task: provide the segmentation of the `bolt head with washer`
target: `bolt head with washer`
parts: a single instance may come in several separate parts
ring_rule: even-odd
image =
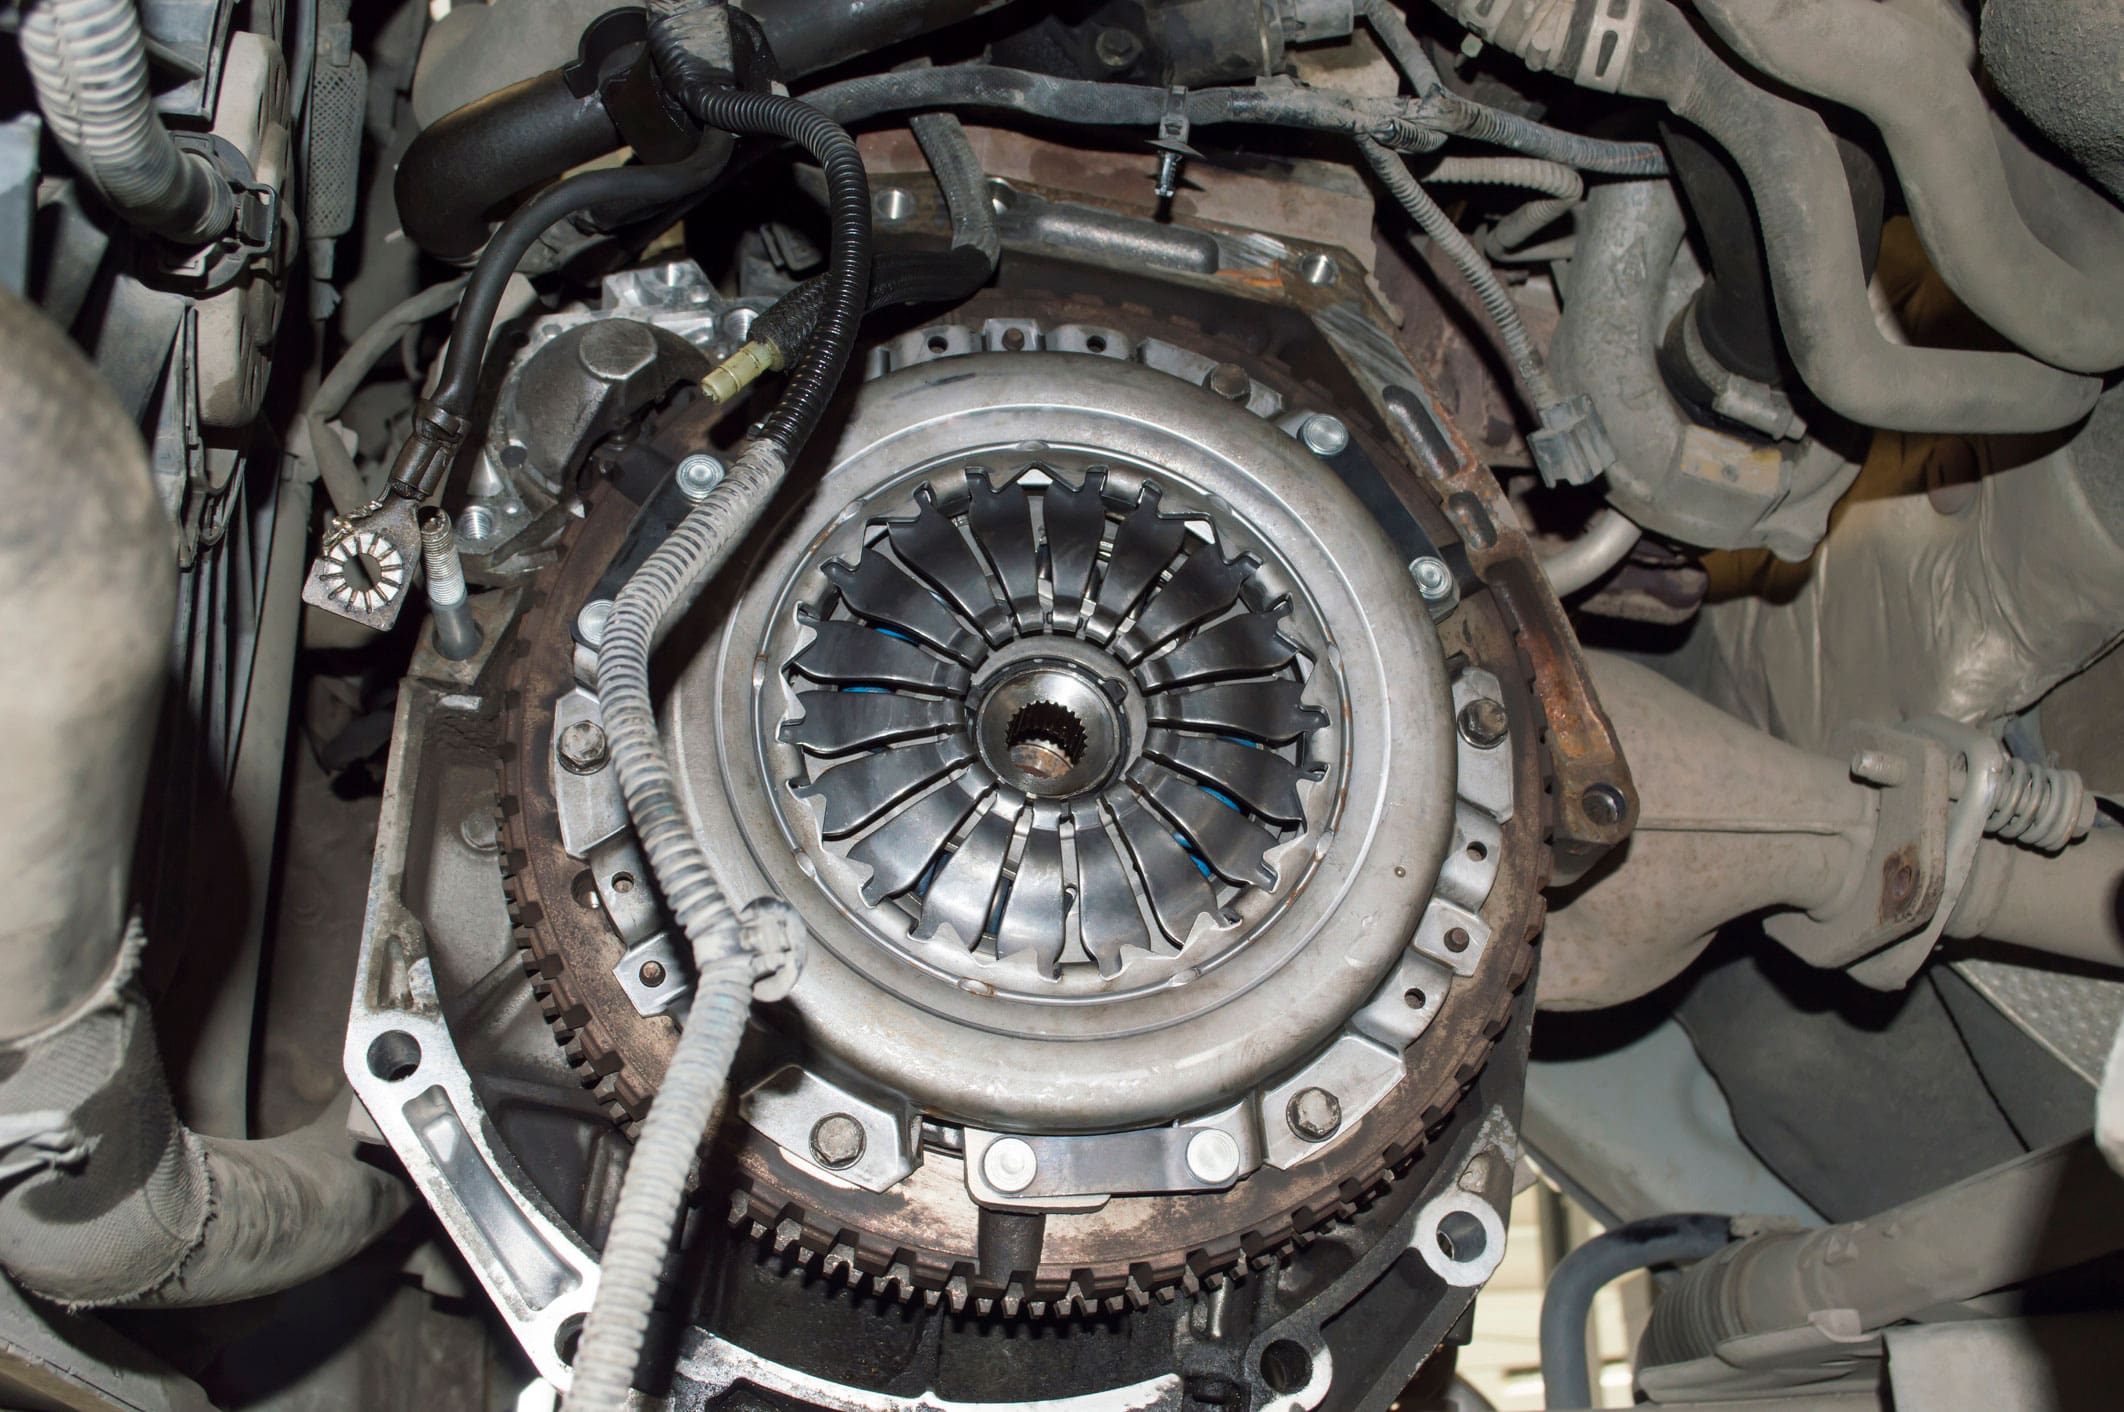
[[[846,1113],[834,1113],[820,1119],[813,1128],[810,1137],[811,1154],[821,1165],[833,1170],[845,1169],[861,1159],[866,1143],[865,1130],[859,1120]]]
[[[1458,714],[1457,723],[1461,735],[1471,745],[1481,749],[1493,749],[1504,741],[1508,732],[1508,716],[1502,703],[1492,698],[1484,697],[1468,702]]]
[[[573,773],[590,774],[602,769],[609,757],[609,746],[606,734],[598,723],[586,720],[571,723],[563,729],[556,744],[556,750],[562,765]]]
[[[1309,1086],[1293,1096],[1287,1106],[1286,1119],[1293,1133],[1307,1142],[1321,1142],[1332,1136],[1341,1127],[1342,1111],[1338,1096],[1323,1088]]]
[[[982,1172],[989,1185],[1006,1194],[1022,1192],[1031,1185],[1038,1172],[1037,1156],[1030,1144],[1017,1137],[1002,1137],[992,1142],[982,1158]]]
[[[1412,561],[1409,568],[1421,595],[1427,602],[1439,602],[1451,598],[1456,589],[1451,571],[1443,561],[1434,557],[1424,556]]]

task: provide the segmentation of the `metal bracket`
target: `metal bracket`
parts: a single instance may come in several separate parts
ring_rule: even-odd
[[[414,503],[393,495],[351,520],[335,519],[327,530],[317,558],[313,561],[301,594],[303,601],[379,631],[393,627],[410,593],[421,557]]]

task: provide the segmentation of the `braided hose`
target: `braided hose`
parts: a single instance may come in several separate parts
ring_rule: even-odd
[[[21,47],[45,120],[77,169],[125,220],[176,241],[202,243],[219,238],[235,219],[234,197],[228,183],[208,157],[180,149],[153,108],[148,82],[146,38],[133,0],[44,0],[22,24]]]
[[[1584,181],[1575,170],[1561,163],[1530,157],[1498,157],[1476,158],[1455,157],[1442,159],[1426,174],[1425,180],[1447,183],[1496,185],[1522,188],[1544,193],[1548,199],[1529,202],[1499,221],[1486,243],[1494,254],[1508,253],[1572,209],[1583,198]]]
[[[1554,406],[1561,401],[1512,299],[1484,257],[1421,186],[1400,156],[1371,139],[1361,138],[1357,141],[1364,159],[1383,184],[1424,232],[1449,258],[1475,292],[1506,347],[1526,397],[1536,409]]]
[[[765,134],[796,141],[821,161],[831,196],[833,237],[826,290],[815,331],[782,397],[721,483],[681,522],[620,590],[597,651],[600,709],[627,809],[663,898],[689,943],[697,975],[691,1010],[628,1166],[600,1263],[600,1284],[577,1352],[566,1407],[572,1412],[623,1408],[644,1344],[660,1276],[674,1241],[694,1160],[715,1118],[749,1014],[756,957],[682,805],[676,776],[660,740],[648,670],[654,646],[757,524],[836,388],[849,359],[871,278],[870,194],[860,157],[846,132],[814,108],[783,96],[725,90],[673,21],[659,21],[650,42],[667,85],[704,124],[731,132]],[[784,937],[801,946],[801,934],[786,909],[778,909]]]
[[[2096,803],[2078,772],[2008,758],[1994,790],[1984,832],[2038,851],[2057,852],[2087,833],[2092,824]]]

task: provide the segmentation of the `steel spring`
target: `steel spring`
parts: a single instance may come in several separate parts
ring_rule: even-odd
[[[1988,834],[2045,852],[2056,852],[2086,832],[2092,822],[2093,804],[2077,771],[2039,765],[2016,759],[2008,759],[1994,794],[1985,830]]]

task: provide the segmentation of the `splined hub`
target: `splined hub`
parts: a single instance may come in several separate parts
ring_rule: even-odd
[[[1117,487],[1096,467],[1075,480],[1039,461],[999,487],[982,468],[927,479],[896,515],[877,518],[856,555],[825,558],[815,567],[829,590],[796,610],[811,636],[782,667],[796,706],[775,735],[803,753],[783,806],[809,800],[825,848],[862,871],[849,903],[894,908],[912,919],[910,954],[954,974],[985,981],[986,963],[1026,958],[1036,987],[1077,969],[1091,988],[1123,976],[1132,957],[1187,955],[1192,965],[1246,937],[1233,904],[1248,890],[1275,890],[1282,872],[1269,855],[1308,825],[1304,795],[1328,773],[1306,750],[1322,726],[1341,695],[1300,624],[1284,632],[1292,597],[1259,579],[1250,556],[1227,557],[1216,516],[1166,512],[1166,493],[1149,477]],[[987,982],[1028,990],[1022,973]],[[1229,934],[1192,946],[1196,928]]]
[[[1456,702],[1514,697],[1511,636],[1479,600],[1455,614],[1453,666],[1406,567],[1357,493],[1288,431],[1305,417],[1257,382],[1244,408],[1198,385],[1212,360],[1105,325],[1041,326],[1017,318],[917,332],[880,351],[840,433],[689,617],[712,634],[672,643],[666,728],[689,812],[731,897],[779,896],[800,912],[811,940],[793,993],[762,1008],[733,1073],[733,1121],[725,1123],[732,1221],[799,1259],[987,1313],[1120,1307],[1242,1265],[1364,1201],[1417,1150],[1479,1064],[1526,969],[1533,891],[1524,880],[1542,828],[1517,730],[1481,747],[1455,733]],[[684,1010],[639,975],[670,934],[632,884],[643,866],[629,837],[601,831],[616,807],[556,762],[560,727],[596,708],[571,682],[572,623],[621,542],[625,519],[600,506],[528,624],[516,753],[504,762],[513,899],[548,1008],[608,1101],[638,1117],[659,1083]]]
[[[1454,825],[1454,740],[1443,651],[1407,571],[1360,504],[1296,439],[1226,399],[1117,356],[974,354],[914,366],[868,384],[817,485],[703,619],[725,626],[676,683],[670,728],[701,834],[734,889],[786,898],[804,914],[814,941],[791,1003],[823,1061],[940,1120],[1024,1132],[1104,1132],[1226,1108],[1329,1040],[1381,985],[1414,936]]]

